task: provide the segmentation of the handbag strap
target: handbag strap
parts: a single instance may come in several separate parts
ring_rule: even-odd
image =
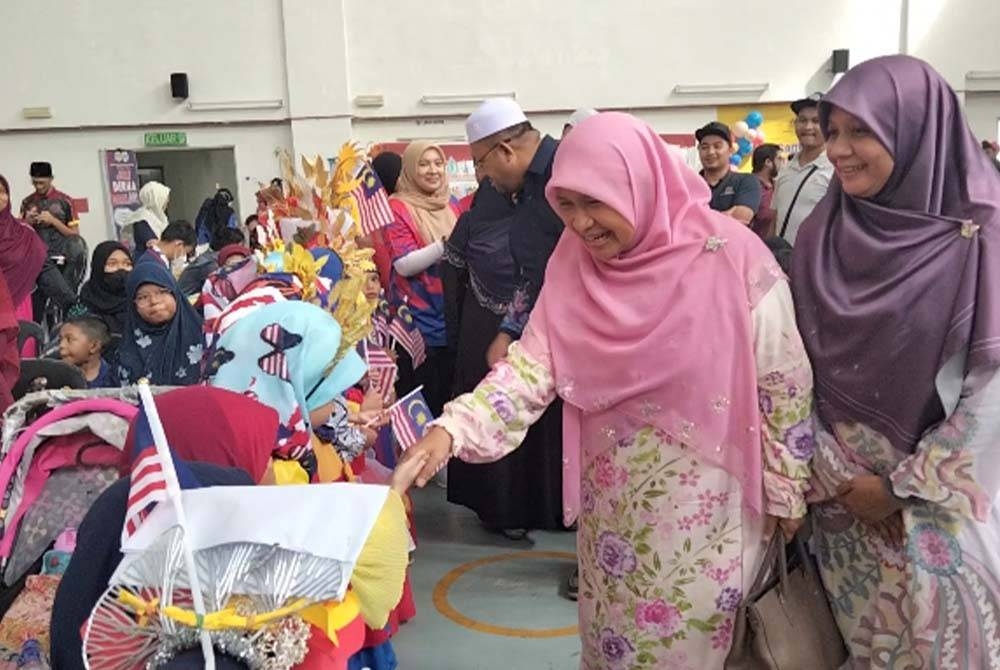
[[[749,590],[744,598],[744,602],[752,602],[756,600],[771,588],[773,577],[777,574],[779,591],[783,593],[787,589],[789,566],[787,552],[787,546],[780,528],[776,529],[769,542],[760,567]],[[799,531],[790,544],[795,554],[796,562],[792,565],[793,569],[801,567],[810,577],[814,576],[815,568],[808,552],[803,534]]]
[[[784,544],[783,537],[780,529],[776,529],[766,549],[760,566],[752,584],[745,596],[744,602],[754,602],[769,589],[771,579],[776,569],[780,570],[783,576],[786,571]]]
[[[806,543],[802,533],[797,533],[793,541],[793,545],[798,561],[805,573],[811,578],[818,578],[816,567],[808,551]]]
[[[805,184],[810,178],[820,167],[816,165],[813,165],[806,175],[801,181],[795,193],[787,211],[778,237],[784,238],[792,212],[799,196]]]

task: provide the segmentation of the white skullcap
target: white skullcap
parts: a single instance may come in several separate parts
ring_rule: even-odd
[[[586,119],[595,116],[599,113],[596,109],[588,108],[582,108],[575,111],[569,118],[565,124],[574,127]]]
[[[466,122],[466,131],[469,144],[473,143],[507,129],[527,122],[528,120],[520,106],[514,100],[507,98],[495,98],[484,101],[468,118]]]

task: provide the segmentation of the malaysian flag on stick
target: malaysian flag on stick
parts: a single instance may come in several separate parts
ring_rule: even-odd
[[[398,367],[390,355],[382,348],[370,346],[366,340],[364,346],[365,356],[368,367],[369,388],[377,390],[383,400],[388,397],[394,386],[398,372]]]
[[[405,451],[422,439],[428,428],[430,423],[434,418],[422,394],[422,387],[421,385],[392,406],[389,411],[392,428],[401,449]]]
[[[170,480],[174,481],[178,491],[183,488],[197,488],[200,484],[184,463],[175,460],[167,446],[162,453],[157,443],[153,427],[154,421],[162,433],[153,399],[146,383],[139,383],[141,401],[134,425],[134,447],[131,455],[130,484],[125,523],[122,535],[123,544],[134,534],[156,504],[168,500]],[[150,396],[148,406],[145,400],[143,390]],[[164,445],[167,439],[163,436]]]
[[[388,196],[379,178],[368,162],[363,162],[357,177],[362,181],[351,194],[357,205],[361,228],[363,235],[368,235],[390,224],[395,218],[389,202]]]
[[[389,333],[393,339],[401,345],[411,358],[414,369],[418,368],[426,359],[426,345],[421,333],[414,323],[408,307],[404,304],[398,308],[396,316],[389,325]]]
[[[140,408],[135,420],[134,443],[126,517],[122,535],[123,548],[155,505],[170,500],[183,535],[183,551],[195,613],[202,619],[206,612],[194,556],[187,537],[187,524],[181,498],[181,488],[195,488],[199,486],[197,479],[183,463],[175,460],[171,454],[148,382],[142,379],[137,385],[140,400]],[[206,670],[215,670],[215,656],[211,639],[207,630],[202,630],[201,643]]]

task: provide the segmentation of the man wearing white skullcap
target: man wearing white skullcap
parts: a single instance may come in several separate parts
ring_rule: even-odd
[[[497,189],[511,197],[515,204],[514,219],[510,229],[511,249],[514,258],[518,297],[513,303],[522,305],[523,311],[517,314],[510,313],[501,326],[501,332],[487,353],[490,365],[504,356],[511,342],[518,338],[541,289],[547,262],[563,230],[563,223],[548,204],[544,191],[550,176],[558,141],[535,130],[519,105],[511,99],[499,98],[484,101],[466,120],[466,130],[475,167],[478,173],[489,178]]]
[[[571,132],[573,128],[584,120],[600,113],[596,110],[591,108],[582,108],[575,111],[567,120],[563,128],[562,135],[562,139],[565,139],[567,135]]]
[[[510,344],[519,338],[542,288],[546,266],[564,228],[562,221],[549,205],[544,192],[551,173],[558,142],[534,129],[519,105],[511,99],[492,99],[486,101],[467,118],[466,130],[477,175],[490,179],[497,189],[511,198],[515,205],[509,226],[509,246],[514,262],[515,296],[486,355],[490,365],[505,357]],[[518,520],[525,528],[497,527],[511,537],[531,529],[562,530],[562,407],[556,402],[531,429],[515,455],[500,468],[480,475],[469,474],[465,486],[479,482],[474,506],[482,518]],[[511,490],[529,492],[511,498]],[[456,499],[461,504],[470,505],[468,501]],[[477,464],[476,468],[495,467]]]

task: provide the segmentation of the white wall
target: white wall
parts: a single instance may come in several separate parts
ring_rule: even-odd
[[[969,83],[968,71],[1000,69],[999,0],[841,0],[816,4],[778,0],[763,5],[729,0],[581,0],[425,0],[421,3],[375,0],[135,0],[125,9],[97,0],[0,0],[0,60],[9,64],[0,99],[0,171],[12,177],[16,195],[28,193],[27,164],[36,159],[53,161],[61,189],[90,201],[91,213],[84,216],[83,231],[92,242],[108,234],[99,150],[117,147],[139,149],[144,130],[186,130],[193,147],[235,146],[241,214],[253,210],[256,181],[269,179],[277,168],[274,150],[279,147],[310,155],[333,155],[344,140],[380,141],[428,137],[458,142],[464,134],[462,121],[476,103],[433,105],[420,103],[423,95],[514,93],[541,129],[557,135],[566,116],[578,106],[632,110],[664,133],[687,133],[714,116],[717,105],[789,100],[828,86],[830,51],[847,47],[853,62],[905,48],[939,68],[967,101],[969,118],[979,136],[994,136],[1000,110],[1000,80]],[[768,83],[765,93],[692,97],[673,94],[675,85]],[[234,103],[238,110],[194,111],[169,97],[169,73],[188,72],[193,103]],[[375,109],[357,107],[355,97],[381,93],[386,104]],[[23,107],[51,107],[51,119],[24,120]],[[246,108],[254,101],[279,101],[276,109]]]
[[[355,118],[352,124],[353,136],[361,142],[374,143],[385,141],[411,141],[415,139],[431,139],[443,143],[465,143],[464,116],[447,117],[393,118]],[[631,109],[623,107],[605,107],[601,110],[622,109],[631,112],[643,119],[663,134],[693,134],[696,129],[717,117],[717,106],[700,106],[696,107],[676,107],[668,109]],[[570,112],[536,112],[528,111],[529,119],[536,128],[555,137],[559,137]]]
[[[956,90],[965,90],[967,86],[966,76],[969,71],[1000,71],[1000,3],[993,0],[908,0],[908,53],[927,60],[943,75]]]
[[[977,136],[983,139],[997,139],[997,122],[1000,117],[1000,2],[993,0],[908,0],[908,37],[907,52],[930,62],[964,98],[967,118]],[[971,72],[991,72],[994,76],[984,79],[966,77]]]
[[[89,199],[90,212],[81,216],[81,230],[91,247],[111,235],[110,216],[105,203],[105,181],[100,151],[110,149],[142,149],[143,133],[142,129],[105,129],[80,131],[52,131],[44,133],[0,133],[0,170],[10,179],[14,195],[17,200],[32,192],[27,168],[32,161],[47,160],[53,164],[56,186],[73,197]],[[190,146],[211,148],[230,145],[235,147],[237,183],[235,192],[241,215],[245,217],[256,210],[255,194],[259,182],[267,182],[279,172],[276,150],[289,147],[292,141],[288,124],[249,124],[244,125],[190,127],[186,129]]]
[[[769,83],[763,95],[738,96],[733,102],[792,100],[816,89],[810,82],[825,68],[834,48],[849,48],[856,61],[898,50],[901,0],[844,0],[809,7],[798,0],[779,0],[752,6],[727,0],[607,0],[565,3],[542,0],[471,0],[423,3],[408,12],[395,0],[346,0],[351,94],[383,94],[386,104],[376,116],[420,116],[468,110],[468,105],[432,106],[419,102],[423,95],[513,93],[527,109],[570,111],[580,106],[641,108],[716,103],[721,100],[679,96],[671,92],[677,84]]]
[[[966,92],[965,97],[965,113],[972,130],[980,140],[988,139],[994,141],[998,140],[998,121],[1000,121],[1000,92]]]
[[[13,68],[4,79],[4,93],[0,100],[0,128],[27,128],[125,125],[153,123],[202,123],[222,120],[281,119],[283,111],[193,112],[170,98],[170,72],[188,72],[192,102],[283,99],[287,98],[280,0],[253,0],[252,5],[236,0],[187,0],[181,1],[135,0],[127,5],[88,0],[4,0],[2,13],[5,59]],[[21,118],[22,107],[51,106],[54,118],[46,121],[27,121]],[[41,21],[40,16],[59,18]],[[44,44],[44,54],[36,53]]]

